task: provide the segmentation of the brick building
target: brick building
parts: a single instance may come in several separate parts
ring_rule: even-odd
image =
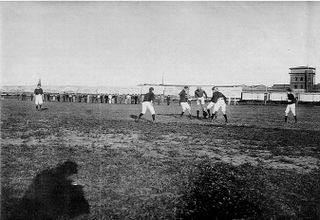
[[[296,92],[313,92],[315,88],[315,78],[316,68],[307,66],[298,66],[300,67],[295,67],[289,68],[290,70],[289,75],[290,73],[290,87]]]

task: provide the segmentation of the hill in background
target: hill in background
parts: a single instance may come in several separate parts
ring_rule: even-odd
[[[135,86],[129,87],[104,86],[96,86],[98,87],[90,86],[55,86],[43,85],[43,89],[47,92],[56,93],[64,93],[62,92],[71,93],[118,93],[123,94],[128,93],[132,94],[133,93],[140,93],[144,92],[142,87]],[[33,92],[35,88],[35,86],[31,86],[25,85],[27,86],[1,86],[1,92],[17,93],[18,92]]]

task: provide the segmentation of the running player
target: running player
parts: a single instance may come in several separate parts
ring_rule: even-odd
[[[180,116],[182,117],[186,110],[188,110],[189,116],[191,119],[191,108],[188,102],[190,97],[189,96],[189,88],[188,86],[184,86],[184,89],[179,93],[180,99],[180,101],[179,101],[182,108],[182,112]]]
[[[205,91],[204,91],[199,85],[195,91],[195,97],[197,101],[197,117],[199,120],[199,114],[201,109],[203,112],[203,117],[206,118],[207,114],[207,112],[205,110],[205,98],[207,98],[207,95]]]
[[[43,88],[42,90],[41,86],[40,82],[39,82],[36,89],[34,90],[35,100],[36,109],[40,111],[42,107],[43,101]]]
[[[155,88],[151,87],[149,88],[149,92],[144,95],[144,98],[142,104],[142,110],[140,114],[136,120],[138,122],[143,115],[145,114],[147,109],[151,112],[152,116],[152,119],[154,123],[155,121],[155,111],[153,105],[155,98],[154,92],[153,94],[154,89]]]
[[[287,100],[288,98],[287,102],[288,102],[285,112],[285,122],[287,122],[287,118],[290,111],[291,111],[294,117],[295,121],[295,123],[297,123],[297,119],[296,115],[295,108],[296,99],[293,93],[292,92],[291,88],[287,88]]]
[[[223,115],[225,119],[225,122],[229,122],[228,121],[226,113],[226,98],[221,92],[217,91],[219,90],[215,87],[212,88],[213,94],[211,100],[207,108],[209,114],[210,116],[210,110],[213,106],[213,110],[211,118],[212,120],[216,118],[217,116],[217,111],[221,108]]]

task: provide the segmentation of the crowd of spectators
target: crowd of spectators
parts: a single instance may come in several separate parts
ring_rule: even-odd
[[[65,102],[88,103],[96,103],[117,104],[140,104],[144,98],[142,94],[95,94],[73,93],[52,93],[44,92],[44,102]],[[155,104],[160,105],[164,103],[170,104],[170,96],[156,95]],[[17,93],[19,94],[15,94],[18,100],[25,101],[29,98],[32,102],[34,100],[34,96],[31,92],[31,94],[21,93]]]
[[[98,103],[119,104],[139,104],[140,102],[139,95],[135,94],[124,94],[120,95],[116,94],[73,94],[69,93],[57,94],[45,93],[44,96],[44,101],[48,101],[67,102],[72,102],[93,103]]]

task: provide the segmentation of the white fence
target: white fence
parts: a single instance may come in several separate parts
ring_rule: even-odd
[[[283,92],[272,92],[271,94],[270,92],[269,99],[271,101],[286,101],[287,99],[287,93]]]
[[[262,93],[246,92],[242,92],[242,100],[245,101],[264,101],[265,99],[265,93],[260,92]]]
[[[258,92],[249,92],[245,91],[247,92],[242,92],[242,96],[241,100],[244,101],[276,101],[274,102],[281,101],[286,101],[287,99],[287,93],[283,92],[271,92],[267,94],[266,93]],[[301,102],[320,102],[320,93],[299,93],[294,95],[297,97],[298,97],[298,101]]]
[[[301,93],[298,95],[299,101],[304,102],[320,102],[320,93]]]
[[[220,86],[222,87],[218,87],[218,91],[222,92],[227,98],[239,99],[240,101],[241,97],[242,89],[241,87],[226,87]]]

